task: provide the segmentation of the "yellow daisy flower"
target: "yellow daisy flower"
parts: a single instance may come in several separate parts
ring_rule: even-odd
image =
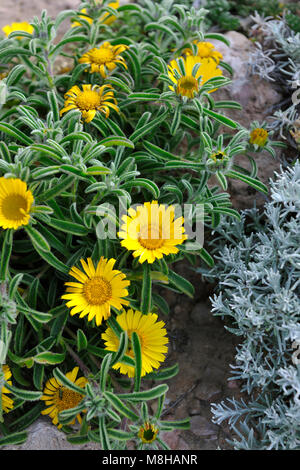
[[[30,210],[34,200],[33,196],[30,190],[27,189],[27,184],[19,179],[17,178],[8,178],[0,177],[0,227],[7,229],[15,229],[28,224],[30,217]]]
[[[155,259],[159,259],[168,254],[175,253],[179,251],[176,245],[181,244],[187,239],[182,226],[184,220],[182,216],[174,220],[175,214],[175,210],[174,206],[159,205],[157,201],[143,203],[145,205],[138,206],[135,210],[131,208],[128,211],[129,216],[125,215],[121,219],[125,222],[121,226],[121,230],[117,235],[124,240],[120,244],[129,250],[133,250],[133,257],[139,257],[140,264],[144,262],[153,263]]]
[[[209,59],[210,58],[214,60],[218,65],[221,59],[222,61],[223,56],[219,51],[215,50],[215,46],[212,43],[204,41],[199,42],[201,41],[194,40],[193,43],[197,45],[197,53],[196,55],[202,59],[205,58]],[[193,55],[193,51],[188,48],[183,51],[184,54],[189,55]]]
[[[261,128],[256,128],[255,130],[254,128],[250,134],[250,142],[251,144],[255,144],[261,147],[265,146],[266,143],[268,139],[268,133],[265,129]]]
[[[40,399],[45,401],[45,405],[49,407],[40,412],[43,415],[49,415],[54,425],[56,425],[59,429],[63,426],[58,422],[58,414],[63,411],[73,408],[79,405],[83,397],[80,393],[71,390],[62,385],[60,381],[53,377],[47,381],[43,392],[44,394]],[[79,368],[76,366],[73,370],[65,374],[69,380],[79,387],[84,388],[88,380],[84,377],[77,378]],[[80,424],[82,421],[80,413],[76,417]],[[75,418],[70,424],[75,424]]]
[[[3,411],[7,413],[13,408],[13,401],[9,396],[8,398],[7,394],[11,393],[5,386],[1,388],[1,393],[2,407]],[[4,374],[5,381],[10,385],[12,385],[12,383],[9,379],[11,378],[12,374],[8,365],[2,365],[2,370]]]
[[[86,53],[79,59],[79,63],[86,64],[90,66],[90,73],[99,72],[104,79],[107,75],[107,71],[113,71],[117,66],[118,63],[127,68],[124,58],[119,55],[129,47],[125,45],[120,45],[112,46],[109,42],[105,42],[98,48],[94,48]]]
[[[130,343],[132,333],[135,332],[138,334],[141,345],[142,361],[142,377],[147,374],[160,367],[160,363],[164,361],[168,348],[166,345],[168,342],[166,335],[165,323],[161,321],[157,321],[158,315],[151,313],[144,315],[140,312],[131,309],[115,317],[117,321],[123,330],[127,332],[129,344],[126,355],[133,357],[135,356]],[[119,349],[119,338],[109,326],[101,336],[105,343],[105,349],[115,352]],[[119,370],[121,374],[126,374],[130,377],[134,377],[135,368],[119,362],[113,365],[113,368]]]
[[[181,73],[177,60],[172,60],[168,68],[168,74],[175,86],[168,86],[172,91],[176,91],[177,95],[185,96],[190,99],[194,98],[195,94],[199,93],[199,84],[198,80],[201,76],[201,81],[200,85],[202,85],[211,78],[222,75],[222,70],[218,68],[216,63],[213,59],[207,58],[200,59],[198,56],[189,55],[186,57],[182,57],[185,67],[185,74]],[[200,63],[201,64],[195,74],[193,76],[193,69],[195,65]],[[210,93],[216,90],[210,90],[209,93]]]
[[[156,440],[156,439],[158,432],[158,428],[155,427],[155,426],[148,422],[145,422],[143,426],[140,429],[138,435],[142,442],[146,444],[149,444]]]
[[[13,32],[18,31],[22,31],[26,32],[30,34],[33,34],[34,30],[33,26],[32,26],[27,22],[14,22],[10,25],[7,25],[2,28],[2,29],[6,36],[8,36]],[[22,39],[21,35],[18,39]]]
[[[102,257],[95,268],[91,258],[87,258],[87,263],[81,258],[81,262],[84,272],[73,266],[68,273],[80,282],[66,282],[67,289],[66,290],[67,294],[62,295],[62,299],[68,299],[66,306],[72,308],[70,312],[72,316],[80,312],[80,319],[88,314],[88,321],[90,321],[95,317],[97,326],[99,325],[110,316],[111,305],[120,311],[123,305],[128,305],[128,301],[122,298],[128,295],[127,287],[130,283],[122,272],[113,269],[116,260],[112,258],[108,260]]]
[[[71,88],[65,95],[65,100],[64,107],[60,112],[61,115],[66,112],[72,109],[77,109],[81,111],[82,117],[85,122],[91,122],[94,118],[97,112],[98,111],[102,112],[106,118],[110,115],[110,107],[119,113],[119,109],[114,94],[113,88],[109,85],[98,86],[97,85],[86,84],[82,85],[82,90],[76,85]]]
[[[99,22],[105,24],[109,25],[115,21],[117,17],[113,15],[109,15],[109,13],[105,13],[99,18]],[[80,14],[81,12],[83,14],[78,16],[86,20],[89,24],[93,24],[93,19],[85,15],[88,15],[87,10],[86,8],[80,10]],[[116,2],[111,2],[107,5],[110,7],[116,9],[119,7],[119,1],[114,1]],[[82,24],[76,21],[73,21],[72,23],[72,27],[79,26]],[[99,0],[98,4],[102,5],[102,0]]]

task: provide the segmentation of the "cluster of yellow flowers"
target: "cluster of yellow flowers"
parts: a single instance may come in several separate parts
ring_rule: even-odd
[[[199,78],[201,86],[211,78],[222,75],[222,70],[217,66],[222,58],[222,54],[214,49],[213,43],[194,41],[197,47],[197,55],[194,56],[191,49],[185,49],[181,57],[184,62],[184,74],[181,70],[176,59],[172,60],[168,67],[168,75],[175,85],[168,87],[173,91],[182,96],[192,99],[199,91]],[[60,114],[62,114],[72,109],[77,109],[81,111],[82,117],[85,122],[90,122],[95,116],[97,111],[102,112],[107,118],[111,108],[118,112],[119,111],[112,86],[108,84],[102,86],[87,84],[82,86],[82,90],[77,86],[73,86],[65,95],[65,105]],[[121,54],[129,47],[121,44],[113,46],[108,42],[104,42],[99,48],[94,48],[88,51],[79,59],[79,63],[86,64],[90,73],[100,73],[103,78],[107,78],[109,73],[119,65],[127,68],[126,62]],[[194,74],[193,68],[198,64],[197,70]]]
[[[127,332],[129,340],[127,355],[135,357],[131,347],[131,336],[135,331],[140,339],[142,355],[142,376],[158,368],[166,357],[168,340],[164,322],[158,320],[158,316],[152,312],[146,315],[132,309],[124,310],[129,306],[128,293],[129,281],[124,273],[114,268],[116,260],[102,257],[95,266],[91,258],[80,259],[82,270],[73,265],[69,273],[76,281],[65,283],[66,293],[62,296],[72,316],[78,314],[80,318],[87,317],[88,321],[95,320],[97,327],[110,317],[112,307],[122,312],[115,318],[122,329]],[[186,240],[182,217],[175,218],[175,207],[160,205],[156,200],[139,205],[136,209],[130,208],[124,217],[118,235],[124,248],[131,251],[133,256],[141,263],[152,263],[166,255],[178,253],[178,246]],[[176,59],[171,61],[168,67],[168,74],[174,85],[169,88],[179,95],[192,99],[199,91],[199,86],[211,78],[222,75],[222,71],[218,66],[222,57],[210,42],[193,41],[197,48],[197,55],[190,49],[185,49],[181,58],[184,63],[184,74]],[[0,180],[0,228],[15,230],[30,223],[30,214],[34,204],[34,197],[26,183],[17,178],[2,178]],[[112,110],[119,112],[113,87],[106,83],[101,86],[96,84],[75,85],[65,95],[65,103],[60,115],[77,108],[81,113],[83,120],[88,123],[100,112],[107,118]],[[89,50],[79,59],[79,63],[86,64],[86,71],[100,74],[103,79],[109,78],[109,74],[118,66],[128,68],[121,54],[129,48],[125,44],[111,45],[107,40],[100,47]],[[83,398],[81,394],[65,387],[53,377],[46,382],[42,399],[47,407],[41,412],[50,416],[55,425],[62,426],[58,420],[59,412],[77,406]],[[115,352],[119,347],[119,339],[109,326],[101,336],[108,351]],[[149,423],[145,423],[139,435],[143,442],[152,442],[156,437],[158,430]],[[27,23],[15,23],[2,29],[7,36],[13,31],[24,31],[33,34],[33,27]],[[76,367],[65,375],[70,381],[83,389],[88,380],[84,377],[76,378],[80,368]],[[121,373],[133,378],[135,373],[134,367],[118,362],[112,367]],[[13,408],[13,400],[7,396],[9,390],[3,386],[2,391],[3,410],[7,412]],[[115,17],[106,13],[98,20],[109,25]],[[10,368],[6,364],[3,368],[5,379],[8,384],[11,376]],[[80,18],[90,23],[94,21],[87,15],[87,10],[81,10]],[[119,2],[113,2],[108,5],[115,9],[119,6]],[[73,27],[81,24],[74,21]],[[81,422],[80,413],[76,418]]]

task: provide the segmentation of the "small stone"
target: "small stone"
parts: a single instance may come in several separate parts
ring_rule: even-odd
[[[218,431],[218,427],[214,424],[210,422],[205,418],[201,416],[198,415],[196,416],[191,417],[190,424],[190,431],[197,435],[197,436],[204,437],[214,436],[217,437]]]

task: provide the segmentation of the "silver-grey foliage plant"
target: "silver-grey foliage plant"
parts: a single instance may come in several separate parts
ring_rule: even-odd
[[[256,209],[244,211],[241,222],[225,219],[220,230],[216,234],[214,243],[215,255],[219,262],[206,275],[218,280],[219,290],[211,299],[214,314],[224,317],[227,329],[241,338],[237,351],[231,379],[240,379],[245,396],[243,400],[230,399],[226,402],[212,404],[213,420],[219,424],[226,420],[239,436],[231,442],[235,449],[283,450],[300,449],[300,276],[300,163],[296,162],[294,166],[281,172],[271,184],[271,200],[265,206],[264,214],[260,214]],[[224,239],[228,240],[224,247]]]

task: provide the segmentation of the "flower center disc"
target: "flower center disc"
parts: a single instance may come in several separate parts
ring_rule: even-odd
[[[149,250],[154,250],[159,248],[163,245],[164,241],[165,240],[161,238],[161,232],[159,228],[149,225],[145,227],[142,227],[140,231],[139,242],[143,247]]]
[[[99,49],[90,53],[90,58],[92,62],[101,65],[107,63],[107,62],[111,62],[114,57],[113,52],[110,50],[106,48],[102,48],[104,49]]]
[[[180,88],[184,91],[190,92],[191,91],[198,91],[198,83],[196,79],[192,76],[188,76],[186,77],[182,77],[178,82],[178,86],[180,90]]]
[[[61,411],[75,407],[79,404],[82,399],[82,395],[74,391],[68,389],[64,387],[62,387],[58,390],[57,395],[57,408]]]
[[[84,91],[78,94],[77,98],[76,99],[76,105],[82,110],[87,110],[96,109],[100,106],[101,102],[101,100],[100,95],[95,91],[92,90],[88,91]]]
[[[10,194],[3,200],[2,205],[2,210],[3,214],[7,219],[12,220],[18,220],[24,216],[24,215],[23,211],[27,211],[27,202],[25,198],[21,195],[17,194]]]
[[[111,298],[112,292],[111,284],[103,278],[99,277],[95,278],[89,280],[85,282],[83,289],[84,294],[89,304],[94,305],[102,305]]]

